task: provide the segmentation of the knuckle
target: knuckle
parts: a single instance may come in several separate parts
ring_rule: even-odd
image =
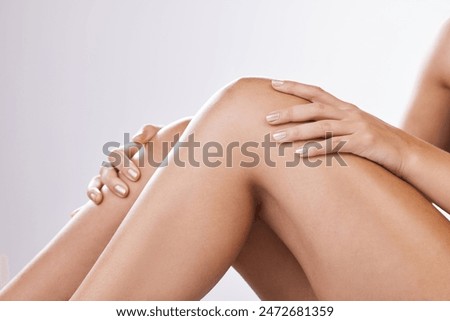
[[[332,131],[332,124],[328,121],[323,121],[319,122],[320,129],[323,133],[327,133]]]
[[[358,126],[359,130],[365,133],[369,133],[370,131],[370,127],[371,127],[369,123],[363,120],[359,120],[361,121],[358,121]]]
[[[316,109],[319,110],[324,110],[326,106],[322,103],[315,103]]]
[[[370,131],[363,134],[363,140],[366,145],[366,146],[374,144],[376,141],[376,135],[372,132]]]
[[[317,86],[315,86],[316,91],[320,93],[324,92],[325,91],[321,88],[323,87]]]
[[[288,133],[289,137],[293,140],[301,140],[302,136],[302,130],[301,126],[295,126],[291,128]]]
[[[357,106],[347,102],[343,102],[339,105],[339,109],[346,111],[350,113],[355,111],[359,109]]]
[[[318,86],[312,86],[312,96],[314,97],[318,97],[322,96],[325,91],[320,87]]]
[[[351,108],[348,110],[352,118],[357,120],[362,121],[364,118],[364,112],[362,110],[355,106],[355,108]]]
[[[155,127],[151,124],[145,124],[141,129],[142,132],[147,132],[154,129]]]
[[[324,104],[320,103],[316,103],[315,106],[315,110],[316,114],[320,115],[324,114],[325,110],[326,110],[326,106]]]
[[[285,110],[285,115],[284,115],[287,121],[288,121],[292,122],[294,119],[294,113],[295,115],[294,107],[289,107],[289,108]]]

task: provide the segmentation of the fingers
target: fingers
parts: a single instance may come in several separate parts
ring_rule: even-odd
[[[127,177],[131,181],[136,182],[140,177],[140,172],[138,168],[131,160],[126,154],[123,148],[119,148],[114,150],[110,153],[108,157],[109,165],[113,167]],[[117,172],[116,174],[115,176],[117,176]]]
[[[116,195],[120,197],[125,197],[128,195],[129,191],[127,184],[119,178],[118,173],[119,169],[126,177],[132,181],[137,181],[140,177],[140,172],[137,167],[125,154],[124,149],[116,149],[108,156],[109,162],[104,162],[104,163],[100,170],[100,174],[92,178],[88,185],[87,194],[88,198],[98,205],[103,201],[103,195],[101,191],[103,185],[105,185]],[[75,215],[77,213],[73,212],[71,216]]]
[[[350,151],[349,145],[350,139],[349,135],[342,136],[337,136],[331,137],[325,140],[319,141],[309,142],[300,147],[294,152],[302,157],[311,157],[329,154],[336,153],[344,153]]]
[[[318,120],[331,119],[342,119],[344,115],[344,112],[338,108],[328,105],[320,103],[313,103],[309,104],[296,105],[283,110],[279,110],[269,113],[266,117],[266,119],[270,124],[275,125],[293,122],[301,122]]]
[[[303,98],[312,102],[324,103],[326,104],[337,105],[344,104],[344,102],[329,93],[325,91],[319,87],[300,83],[291,81],[286,81],[272,80],[272,86],[275,90]]]
[[[99,175],[98,175],[94,177],[93,177],[89,183],[88,185],[87,194],[88,198],[98,205],[102,202],[103,198],[103,196],[101,192],[101,189],[103,185],[101,179]]]
[[[138,132],[131,139],[132,143],[123,147],[124,153],[127,157],[131,159],[140,149],[143,145],[149,142],[157,133],[161,128],[161,127],[149,124],[142,126]]]
[[[134,182],[139,180],[141,174],[138,168],[131,159],[142,146],[150,141],[160,129],[160,127],[152,125],[144,125],[132,138],[132,143],[124,147],[122,147],[111,152],[108,157],[108,162],[105,162],[101,168],[100,175],[95,176],[89,183],[87,191],[88,198],[98,205],[103,201],[103,195],[101,191],[103,185],[105,185],[116,195],[123,198],[127,197],[129,193],[129,187],[118,175],[119,170],[129,180]],[[71,218],[78,213],[79,208],[70,214]]]
[[[148,124],[141,127],[141,128],[132,138],[133,142],[141,144],[145,144],[149,142],[156,134],[156,133],[162,128],[154,125]]]
[[[116,195],[120,197],[124,198],[128,195],[129,191],[129,187],[128,186],[124,181],[119,178],[116,170],[112,167],[106,165],[101,168],[100,173],[100,178],[101,182],[105,185]]]
[[[274,132],[272,136],[274,140],[280,143],[288,142],[292,142],[304,140],[308,140],[320,138],[325,138],[329,136],[340,136],[350,134],[352,133],[352,128],[350,123],[346,121],[334,120],[323,120],[319,121],[300,124]]]
[[[122,180],[118,177],[118,172],[109,162],[104,162],[104,163],[100,170],[100,174],[92,178],[88,185],[87,194],[88,198],[98,205],[103,201],[103,195],[101,191],[103,185],[105,185],[116,195],[120,197],[125,197],[128,195],[129,191],[128,185]],[[133,162],[133,168],[127,168],[123,165],[119,166],[130,176],[130,169],[138,170],[137,169]],[[140,171],[135,171],[138,173],[137,178],[138,179],[140,175]],[[109,159],[115,159],[112,155]],[[123,153],[121,157],[124,157]],[[131,163],[131,160],[127,160]]]

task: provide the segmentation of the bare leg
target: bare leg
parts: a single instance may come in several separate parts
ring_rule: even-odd
[[[417,190],[377,165],[366,160],[350,155],[343,156],[349,167],[340,166],[335,161],[329,168],[324,164],[314,168],[300,166],[293,168],[260,166],[252,168],[227,167],[223,164],[216,168],[188,166],[184,168],[175,165],[176,154],[172,152],[167,167],[158,169],[103,253],[72,299],[103,299],[107,300],[128,299],[199,299],[214,285],[239,254],[251,227],[257,202],[262,202],[262,218],[280,237],[300,262],[318,297],[322,299],[450,299],[450,275],[446,272],[450,262],[450,225]],[[267,80],[243,79],[224,90],[210,102],[189,126],[182,139],[186,142],[188,133],[194,132],[198,142],[216,141],[226,146],[233,142],[261,142],[265,134],[272,130],[262,121],[269,111],[300,103],[300,99],[274,92]],[[235,148],[232,153],[233,159],[239,161],[244,157]],[[186,149],[179,152],[181,160],[188,160]],[[277,161],[290,161],[290,156],[277,156]],[[203,153],[197,148],[194,159],[200,160]],[[259,147],[255,150],[262,159],[264,151]],[[284,150],[286,155],[293,154],[293,148]],[[325,156],[315,159],[325,161]]]
[[[307,300],[309,301],[317,299],[303,270],[297,260],[286,246],[265,222],[261,219],[257,219],[253,224],[248,237],[238,257],[233,266],[243,277],[259,297],[263,300]]]
[[[103,203],[97,206],[90,202],[86,203],[79,212],[38,256],[16,277],[0,292],[0,299],[5,300],[66,300],[70,298],[94,264],[98,257],[105,247],[129,210],[155,169],[146,162],[143,169],[140,181],[131,185],[129,195],[125,200],[115,196],[104,186],[103,192],[105,197]],[[171,125],[161,130],[154,139],[155,149],[150,151],[156,162],[160,162],[164,157],[162,149],[158,148],[164,142],[172,142],[176,134],[182,132],[189,122],[185,120]],[[145,153],[149,152],[146,146]]]
[[[142,177],[138,182],[130,185],[130,193],[127,199],[121,199],[112,195],[105,186],[103,190],[106,199],[100,206],[96,206],[89,202],[83,207],[79,213],[52,242],[47,248],[43,251],[4,289],[0,293],[0,299],[17,300],[62,300],[70,298],[91,268],[155,170],[156,169],[145,161],[141,170]],[[263,222],[259,221],[252,225],[252,236],[246,244],[236,263],[238,270],[251,285],[261,299],[283,299],[310,300],[315,298],[300,266],[293,256],[279,239]],[[144,160],[151,151],[154,161],[159,162],[166,157],[167,151],[161,147],[163,143],[170,143],[174,141],[176,135],[180,135],[190,120],[186,119],[174,123],[161,130],[155,138],[150,150],[145,145]],[[278,264],[269,265],[268,260],[283,263],[281,270]]]

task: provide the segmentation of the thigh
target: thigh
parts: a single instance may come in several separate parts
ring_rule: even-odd
[[[305,300],[309,301],[317,299],[305,274],[300,264],[283,242],[262,219],[257,218],[253,224],[245,243],[233,265],[233,266],[253,289],[260,299],[265,300]]]
[[[271,175],[261,174],[260,191],[263,202],[262,217],[269,223],[298,259],[319,298],[335,300],[348,299],[392,300],[401,299],[450,299],[450,276],[447,271],[450,261],[450,223],[416,189],[376,164],[352,155],[343,155],[348,166],[326,165],[327,156],[315,159],[322,161],[322,165],[315,168],[304,166],[297,168],[274,169]]]
[[[253,223],[256,204],[251,179],[252,171],[244,167],[229,165],[227,161],[215,166],[207,166],[206,162],[196,165],[195,160],[200,161],[204,155],[205,148],[197,148],[189,154],[189,148],[198,144],[205,146],[210,142],[215,142],[226,148],[226,156],[238,161],[241,155],[239,149],[227,148],[247,139],[241,135],[242,122],[233,123],[233,119],[240,115],[229,115],[236,105],[252,100],[235,100],[239,88],[235,85],[217,94],[192,121],[181,138],[177,148],[172,150],[168,158],[167,166],[160,167],[149,181],[128,215],[95,265],[71,299],[77,300],[108,299],[199,299],[212,287],[235,260],[244,245]],[[191,134],[195,134],[195,140],[190,140]]]
[[[262,203],[262,218],[285,243],[301,264],[316,294],[322,299],[416,299],[449,298],[449,276],[446,272],[450,262],[450,225],[417,190],[374,163],[352,155],[342,156],[349,166],[329,165],[325,162],[329,157],[317,157],[323,163],[319,166],[284,166],[285,161],[292,161],[293,148],[285,149],[282,155],[272,148],[267,152],[278,163],[271,167],[267,162],[245,167],[242,162],[248,155],[234,149],[226,156],[241,162],[233,166],[223,165],[218,168],[190,166],[183,168],[175,165],[176,152],[171,153],[171,166],[162,170],[152,178],[125,221],[73,299],[114,298],[199,298],[215,283],[236,257],[244,244],[254,218],[253,214],[257,204]],[[274,129],[264,123],[265,115],[273,110],[304,102],[292,96],[276,93],[271,89],[269,80],[245,79],[235,83],[214,97],[191,123],[182,140],[187,143],[189,133],[195,133],[201,146],[211,141],[218,142],[227,147],[262,141]],[[267,160],[266,149],[258,145],[255,151],[260,160]]]
[[[257,150],[260,160],[259,164],[248,169],[256,196],[262,204],[262,218],[280,237],[299,261],[319,298],[330,299],[450,299],[450,275],[447,271],[450,264],[450,224],[418,190],[375,163],[353,155],[341,154],[347,166],[340,165],[332,155],[308,159],[299,162],[299,158],[294,158],[294,147],[287,147],[281,150],[274,148],[261,148]],[[264,121],[269,112],[296,104],[301,104],[306,102],[290,95],[280,95],[273,91],[268,80],[260,79],[244,79],[222,100],[223,106],[215,109],[216,123],[232,126],[232,130],[224,129],[228,138],[223,142],[266,142],[265,137],[276,130]]]
[[[284,242],[299,261],[319,298],[332,299],[450,299],[450,275],[447,271],[450,264],[450,224],[418,190],[375,163],[353,155],[341,154],[347,165],[342,167],[332,155],[301,161],[294,157],[294,147],[278,148],[260,148],[256,149],[260,160],[258,166],[247,167],[256,196],[262,205],[262,218]],[[296,97],[276,93],[271,89],[270,81],[262,79],[244,79],[222,100],[223,106],[210,113],[213,122],[219,125],[227,138],[224,142],[265,142],[266,136],[276,129],[266,124],[265,117],[271,111],[306,102]]]

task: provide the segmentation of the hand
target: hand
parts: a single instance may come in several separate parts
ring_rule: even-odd
[[[273,139],[281,143],[287,142],[310,141],[314,139],[314,143],[303,143],[295,150],[301,157],[309,157],[336,152],[351,153],[368,159],[381,165],[396,175],[402,178],[404,164],[409,155],[409,147],[416,142],[416,138],[397,128],[390,125],[352,105],[337,98],[318,87],[287,81],[272,81],[272,85],[275,90],[297,96],[307,100],[312,103],[293,106],[289,108],[272,112],[266,117],[269,124],[276,125],[292,123],[290,127],[274,132]]]
[[[101,166],[99,175],[93,177],[88,185],[87,195],[95,204],[99,205],[103,199],[103,195],[101,191],[103,185],[105,185],[116,195],[123,198],[127,197],[129,192],[129,188],[125,181],[119,178],[118,172],[121,172],[129,181],[134,182],[138,181],[140,177],[140,172],[138,168],[131,159],[139,150],[141,146],[149,142],[155,135],[159,131],[160,127],[147,124],[142,127],[132,138],[131,141],[137,144],[128,148],[121,147],[114,150],[108,155],[108,162],[109,166]],[[78,209],[71,213],[72,217],[80,210]]]

